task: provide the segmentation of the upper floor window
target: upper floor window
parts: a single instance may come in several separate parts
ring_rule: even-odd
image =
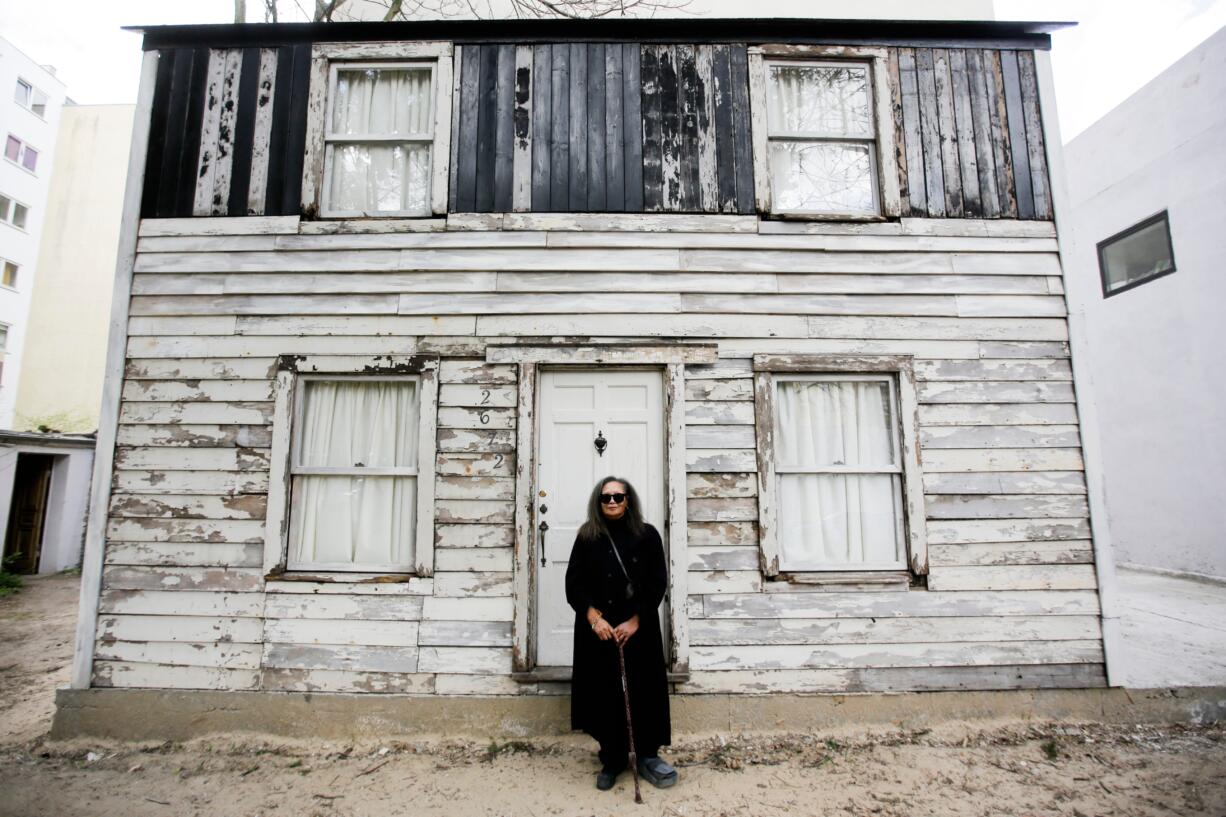
[[[1168,213],[1163,211],[1099,243],[1097,248],[1103,294],[1107,297],[1137,286],[1151,280],[1174,272],[1175,268]]]
[[[815,46],[763,46],[750,48],[750,84],[752,97],[756,200],[759,211],[782,217],[870,220],[899,215],[901,211],[894,154],[894,132],[887,76],[887,52],[879,48]]]
[[[18,279],[19,265],[9,260],[3,260],[3,271],[0,277],[0,285],[10,288],[16,288]]]
[[[796,213],[840,213],[874,215],[879,213],[874,155],[875,134],[869,65],[849,63],[771,62],[767,63],[769,162],[774,211]]]
[[[8,134],[5,149],[5,158],[19,165],[32,173],[36,171],[39,154],[37,150],[11,134]]]
[[[303,184],[303,203],[308,207],[315,203],[323,217],[418,217],[447,212],[446,165],[449,157],[452,83],[450,43],[327,43],[314,46],[314,72],[311,91],[314,110],[322,111],[322,122],[311,122],[307,143],[308,161]]]
[[[23,230],[26,228],[29,210],[27,206],[0,193],[0,222],[6,223]]]
[[[41,117],[45,117],[48,101],[48,96],[30,83],[18,78],[14,98],[17,104],[31,111]]]
[[[431,159],[433,136],[433,64],[335,64],[331,67],[329,116],[325,136],[324,212],[328,215],[428,215],[430,211]]]

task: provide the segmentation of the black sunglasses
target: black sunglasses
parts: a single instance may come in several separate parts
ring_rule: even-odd
[[[602,493],[599,497],[601,504],[620,504],[626,500],[626,493]]]

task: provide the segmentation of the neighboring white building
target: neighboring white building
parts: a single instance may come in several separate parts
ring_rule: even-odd
[[[44,221],[60,115],[66,100],[64,87],[52,70],[35,62],[8,41],[0,37],[0,135],[4,140],[4,159],[0,161],[0,331],[2,337],[3,367],[0,371],[0,429],[13,428],[16,391],[42,229]]]
[[[1226,208],[1226,35],[1223,28],[1070,143],[1066,150],[1075,244],[1068,277],[1070,311],[1084,313],[1094,394],[1100,421],[1110,535],[1121,563],[1226,578],[1226,504],[1220,500],[1226,479],[1226,386],[1219,375],[1221,350],[1226,344],[1221,308],[1226,302],[1226,245],[1222,233]]]
[[[64,109],[38,262],[38,279],[34,282],[20,384],[12,383],[18,390],[13,428],[35,432],[41,425],[63,432],[87,433],[96,430],[102,394],[105,354],[123,195],[134,110],[134,105],[73,105]]]

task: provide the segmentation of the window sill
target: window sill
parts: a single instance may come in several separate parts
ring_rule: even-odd
[[[764,590],[769,593],[786,592],[895,592],[908,590],[912,584],[911,574],[905,570],[884,571],[810,572],[781,572],[764,584]]]
[[[399,573],[391,574],[377,573],[306,571],[276,571],[266,574],[264,579],[267,584],[331,584],[362,585],[389,585],[388,592],[413,592],[406,589],[396,590],[397,587],[406,588],[414,582],[429,581],[413,573]]]
[[[804,212],[771,212],[767,217],[774,220],[810,222],[816,221],[827,222],[847,222],[870,223],[880,223],[889,221],[888,217],[878,214],[852,214]]]

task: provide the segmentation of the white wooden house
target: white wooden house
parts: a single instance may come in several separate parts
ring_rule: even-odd
[[[674,694],[1103,687],[1104,638],[1049,168],[1058,165],[1045,28],[1028,24],[682,20],[149,28],[129,185],[73,687],[518,696],[567,693],[571,621],[560,584],[587,491],[608,472],[631,477],[665,539],[671,580],[663,624]]]

